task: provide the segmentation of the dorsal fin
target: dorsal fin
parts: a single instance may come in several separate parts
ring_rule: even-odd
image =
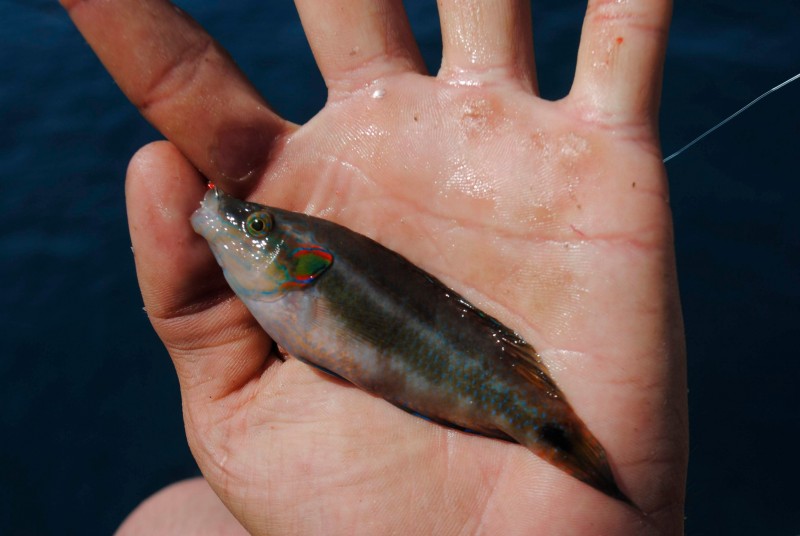
[[[458,300],[465,310],[473,314],[479,318],[489,331],[493,333],[503,347],[503,355],[512,359],[512,368],[527,381],[538,386],[542,391],[547,393],[554,398],[562,398],[563,394],[550,376],[546,366],[534,348],[515,332],[494,318],[474,306],[465,299],[459,296]]]
[[[555,398],[559,398],[563,395],[552,378],[551,378],[545,365],[538,354],[532,346],[522,339],[518,337],[510,338],[503,337],[503,341],[505,354],[511,356],[513,360],[512,368],[520,375],[528,381],[539,386],[543,390]]]

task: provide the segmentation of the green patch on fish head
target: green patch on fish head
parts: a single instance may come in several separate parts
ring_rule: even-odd
[[[333,256],[329,251],[308,241],[308,230],[303,228],[302,216],[253,203],[241,201],[215,189],[207,193],[200,207],[192,217],[192,224],[195,230],[207,240],[230,285],[239,296],[254,300],[271,301],[277,300],[287,292],[305,288],[313,284],[332,264]]]

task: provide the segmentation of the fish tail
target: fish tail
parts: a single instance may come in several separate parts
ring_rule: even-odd
[[[624,493],[620,490],[612,471],[605,450],[599,442],[588,430],[581,421],[565,423],[548,423],[538,427],[534,434],[522,443],[554,465],[577,479],[587,484],[608,496],[625,503],[639,510],[638,506]]]

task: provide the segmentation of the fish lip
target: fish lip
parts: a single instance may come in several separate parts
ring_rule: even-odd
[[[199,207],[195,210],[190,219],[191,224],[195,232],[208,240],[219,232],[219,218],[220,196],[216,188],[207,191],[202,200]]]

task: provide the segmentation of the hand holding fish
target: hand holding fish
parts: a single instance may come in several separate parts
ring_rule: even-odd
[[[516,1],[439,1],[444,48],[441,70],[434,76],[427,74],[398,0],[296,1],[308,39],[329,90],[327,106],[304,126],[287,123],[268,105],[216,43],[182,12],[162,0],[61,1],[129,99],[169,140],[144,147],[131,161],[127,183],[129,219],[139,279],[149,317],[172,357],[180,380],[188,441],[207,482],[242,525],[254,534],[452,534],[677,533],[681,528],[687,449],[685,362],[666,182],[655,126],[670,4],[664,0],[589,2],[573,86],[568,96],[556,102],[539,99],[534,64],[529,5]],[[641,512],[582,483],[519,445],[453,430],[417,418],[372,395],[323,374],[291,356],[284,358],[225,282],[206,242],[187,224],[205,191],[206,178],[230,193],[279,208],[321,217],[359,232],[396,251],[532,343],[571,406],[603,446],[619,486]],[[143,525],[155,519],[156,500],[128,520]],[[161,502],[189,500],[175,493]]]

